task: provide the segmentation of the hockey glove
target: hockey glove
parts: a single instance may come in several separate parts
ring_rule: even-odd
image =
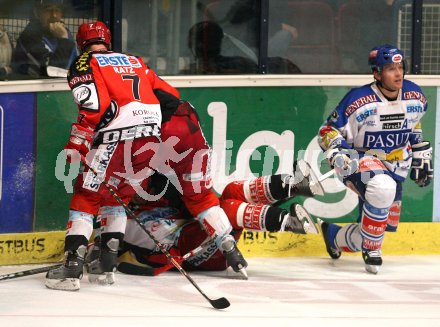
[[[411,167],[410,178],[416,182],[416,184],[422,187],[429,185],[433,177],[432,154],[432,147],[430,146],[430,142],[427,141],[412,145],[413,157]]]
[[[81,125],[77,123],[73,123],[71,129],[70,137],[68,142],[64,148],[66,152],[67,156],[67,160],[69,163],[73,163],[81,161],[81,156],[86,156],[89,151],[94,134],[92,130]]]
[[[359,168],[359,162],[357,153],[353,150],[341,149],[333,149],[328,151],[327,157],[329,161],[330,166],[334,169],[336,174],[342,177],[346,177],[352,174],[357,172]]]

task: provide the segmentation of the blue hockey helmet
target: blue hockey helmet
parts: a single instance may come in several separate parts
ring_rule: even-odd
[[[405,57],[403,51],[394,46],[389,44],[377,46],[370,50],[369,56],[368,63],[373,71],[381,72],[384,66],[389,64],[398,63],[402,63],[405,68],[405,63],[404,61]]]

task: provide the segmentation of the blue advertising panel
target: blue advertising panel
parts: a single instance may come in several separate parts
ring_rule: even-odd
[[[27,93],[21,94],[0,94],[0,233],[25,232],[32,231],[33,223],[33,211],[35,163],[35,94]]]

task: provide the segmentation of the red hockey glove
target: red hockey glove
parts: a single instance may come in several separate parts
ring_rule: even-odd
[[[412,145],[413,157],[411,167],[410,178],[416,182],[416,184],[422,187],[429,185],[433,177],[432,152],[432,147],[430,146],[430,142],[425,141],[417,144]]]
[[[81,156],[86,156],[89,151],[94,134],[92,130],[81,125],[77,123],[73,123],[71,129],[70,137],[68,142],[64,148],[66,152],[67,156],[67,160],[69,163],[73,163],[81,161]]]

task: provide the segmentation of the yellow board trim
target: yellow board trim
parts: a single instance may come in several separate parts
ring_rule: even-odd
[[[0,265],[44,263],[50,263],[59,261],[63,259],[65,231],[55,231],[53,232],[43,232],[12,234],[0,234]],[[239,241],[239,247],[245,257],[277,257],[300,256],[318,256],[327,257],[324,243],[321,235],[300,235],[288,233],[251,232],[245,231]],[[383,249],[383,255],[440,255],[440,223],[430,223],[400,223],[397,233],[386,233]]]
[[[64,245],[65,231],[57,231],[53,232],[43,232],[11,234],[0,234],[0,265],[24,264],[43,263],[50,263],[62,260],[64,251]]]

